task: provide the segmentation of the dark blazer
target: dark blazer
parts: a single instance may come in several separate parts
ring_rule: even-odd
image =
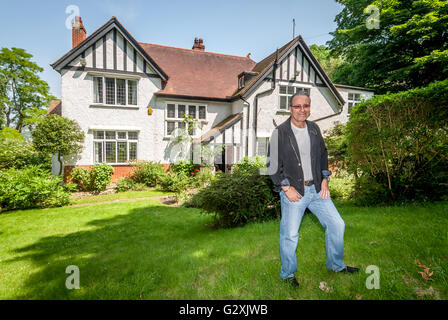
[[[292,185],[302,197],[304,194],[304,186],[303,173],[299,150],[296,139],[291,127],[291,116],[286,121],[281,124],[274,130],[269,143],[267,162],[268,173],[275,186],[274,191],[280,192],[282,186]],[[320,193],[323,176],[322,171],[328,169],[328,154],[319,126],[313,122],[306,120],[307,127],[310,138],[311,160],[313,178],[316,191]]]

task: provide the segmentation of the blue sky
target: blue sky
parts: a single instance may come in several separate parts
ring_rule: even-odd
[[[0,14],[0,47],[16,47],[23,48],[34,56],[32,60],[44,69],[41,76],[50,86],[50,93],[60,98],[60,75],[49,66],[71,49],[71,29],[66,29],[66,21],[71,15],[65,11],[71,5],[77,6],[88,36],[112,17],[116,17],[137,41],[167,45],[185,48],[191,48],[195,37],[203,38],[206,51],[245,56],[250,52],[252,60],[259,61],[285,43],[292,39],[292,18],[296,21],[296,35],[300,33],[308,44],[325,44],[331,37],[328,33],[336,29],[335,17],[343,8],[333,0],[281,0],[277,1],[255,0],[182,0],[167,1],[139,0],[125,1],[111,0],[85,1],[61,0],[47,1],[15,0],[3,2]]]

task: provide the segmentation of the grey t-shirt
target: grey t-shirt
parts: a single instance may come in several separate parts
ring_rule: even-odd
[[[311,161],[310,138],[308,133],[307,126],[303,128],[296,127],[292,122],[291,127],[295,136],[299,149],[303,172],[305,181],[313,180]]]

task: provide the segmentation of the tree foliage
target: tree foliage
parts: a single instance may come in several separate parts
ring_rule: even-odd
[[[324,45],[319,45],[314,44],[309,47],[313,54],[319,62],[319,63],[333,82],[335,79],[335,74],[339,69],[345,62],[342,57],[338,55],[332,54],[330,49]]]
[[[335,0],[344,6],[343,10],[336,16],[337,30],[332,33],[334,37],[328,44],[333,54],[343,55],[346,62],[333,74],[333,80],[339,83],[376,88],[378,92],[399,91],[427,85],[434,81],[447,79],[448,72],[448,1],[442,0]],[[366,21],[373,14],[363,11],[371,4],[379,7],[379,28],[367,28]]]
[[[50,100],[54,98],[49,93],[49,87],[47,83],[39,78],[39,73],[44,70],[31,60],[32,56],[23,49],[13,47],[12,49],[4,48],[0,49],[0,127],[5,126],[17,129],[20,133],[26,126],[34,127],[37,120],[41,119],[46,113]]]
[[[435,82],[427,87],[409,90],[394,94],[378,95],[353,107],[347,127],[347,135],[350,164],[349,168],[357,174],[360,183],[358,191],[363,192],[362,185],[376,188],[375,194],[381,195],[384,202],[409,199],[432,200],[439,199],[448,193],[448,186],[446,182],[448,178],[448,80],[440,82]],[[372,197],[372,201],[378,203],[376,198]]]
[[[36,149],[42,152],[52,154],[57,154],[60,165],[60,175],[62,172],[62,162],[61,157],[78,153],[82,150],[82,145],[85,136],[84,133],[79,126],[76,121],[57,115],[49,115],[43,119],[32,132],[33,138],[33,143]]]

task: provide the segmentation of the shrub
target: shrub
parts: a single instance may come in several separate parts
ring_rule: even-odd
[[[194,170],[198,170],[200,166],[198,164],[194,164],[192,161],[188,160],[184,160],[177,162],[171,166],[170,171],[178,174],[181,173],[187,176],[191,175],[196,171]]]
[[[88,191],[99,192],[105,190],[111,181],[111,179],[113,172],[113,167],[107,164],[99,164],[95,165],[92,165],[90,170],[86,168],[79,167],[73,168],[70,175],[72,180],[78,187],[78,191]]]
[[[127,177],[125,177],[120,179],[119,179],[116,184],[116,192],[124,192],[132,189],[133,188],[135,183],[134,182],[131,178]]]
[[[34,149],[33,144],[25,140],[17,130],[4,127],[0,133],[0,169],[16,168],[18,169],[33,165],[41,165],[42,168],[50,170],[51,168],[51,155],[40,153]]]
[[[329,185],[331,197],[334,200],[349,200],[353,197],[355,181],[355,177],[347,174],[340,174],[336,177],[332,177]]]
[[[71,176],[71,180],[77,185],[78,191],[90,191],[90,171],[86,168],[78,167],[76,167],[72,169],[70,176]]]
[[[23,169],[17,169],[13,168],[6,170],[0,171],[0,207],[7,210],[17,209],[38,208],[61,206],[68,204],[70,195],[60,184],[62,180],[60,176],[52,176],[50,172],[38,166],[30,166]]]
[[[250,172],[259,171],[259,169],[267,167],[266,166],[266,162],[267,160],[265,156],[260,156],[248,157],[246,156],[238,162],[234,169],[234,172],[237,173]]]
[[[447,80],[433,83],[427,87],[415,89],[394,94],[378,95],[353,107],[347,127],[347,137],[350,162],[349,170],[357,175],[357,197],[362,197],[366,201],[366,194],[380,197],[376,199],[371,199],[373,203],[386,202],[391,203],[412,200],[438,200],[448,193],[448,186],[446,182],[448,175],[448,78]]]
[[[342,171],[346,170],[349,162],[348,147],[348,143],[346,134],[346,125],[338,123],[332,128],[330,128],[324,138],[325,143],[328,153],[328,160],[330,168],[336,168],[334,173],[337,174],[342,170]]]
[[[90,177],[90,183],[91,191],[97,192],[104,191],[111,181],[111,179],[113,172],[113,167],[107,164],[99,164],[91,166]]]
[[[134,165],[133,171],[131,177],[135,183],[142,183],[150,187],[154,187],[161,182],[166,175],[165,171],[163,170],[163,166],[159,163],[155,163],[151,161],[146,162],[144,161],[136,161]]]
[[[194,181],[193,179],[182,172],[180,173],[176,173],[172,172],[172,173],[166,175],[161,179],[160,187],[163,191],[174,192],[176,201],[184,200],[188,197],[187,193],[188,189],[193,187]]]
[[[210,186],[200,190],[189,203],[199,204],[204,211],[214,216],[215,225],[221,227],[233,227],[243,225],[251,221],[259,221],[259,222],[280,217],[280,203],[278,200],[278,194],[273,192],[273,187],[269,176],[260,176],[258,172],[254,170],[237,170],[237,172],[230,174],[226,173],[218,175],[217,179],[212,181]]]

